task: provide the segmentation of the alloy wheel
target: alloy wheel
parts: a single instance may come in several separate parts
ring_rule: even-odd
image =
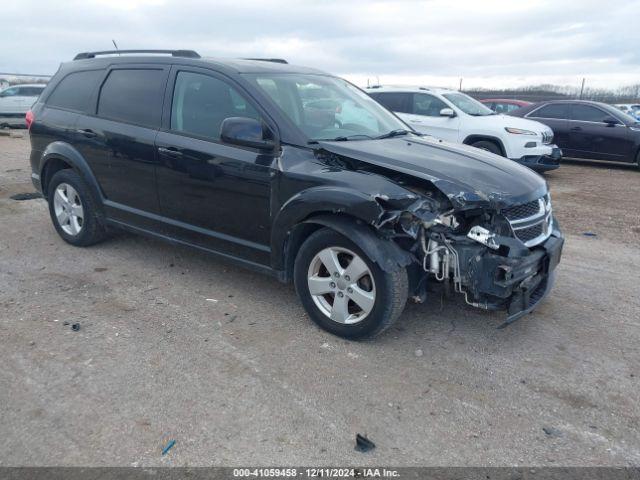
[[[307,278],[309,291],[315,304],[322,313],[333,321],[342,324],[355,324],[365,319],[374,308],[376,296],[375,284],[372,273],[362,258],[352,251],[341,247],[328,247],[317,253],[312,260],[309,266]]]

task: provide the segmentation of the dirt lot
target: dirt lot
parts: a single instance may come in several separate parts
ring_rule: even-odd
[[[305,315],[292,288],[193,251],[125,234],[88,249],[71,248],[54,233],[44,200],[14,201],[9,196],[31,190],[27,139],[0,137],[0,465],[342,465],[346,464],[435,465],[640,465],[640,297],[638,293],[640,172],[629,169],[569,164],[548,175],[555,207],[568,239],[554,292],[536,312],[503,330],[496,329],[504,317],[468,308],[459,301],[433,298],[424,306],[410,306],[393,329],[374,341],[355,343],[333,337],[316,328]],[[367,454],[354,451],[354,436],[365,432],[378,446]],[[160,450],[171,438],[177,443],[166,456]],[[76,333],[64,322],[81,323]]]

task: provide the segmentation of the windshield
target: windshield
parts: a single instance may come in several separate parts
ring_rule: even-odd
[[[443,96],[466,114],[474,116],[480,116],[495,115],[496,113],[483,104],[465,94],[459,93],[445,93]]]
[[[308,74],[254,74],[247,76],[275,102],[285,115],[313,141],[320,140],[350,140],[371,139],[409,128],[369,96],[348,82],[339,78],[329,76]]]

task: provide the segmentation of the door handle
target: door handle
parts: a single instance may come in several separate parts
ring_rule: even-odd
[[[578,127],[574,127],[569,130],[572,131],[577,132],[582,131],[582,127],[576,126]]]
[[[164,155],[175,158],[180,158],[184,155],[174,147],[158,147],[158,152],[162,155]]]
[[[78,129],[77,132],[84,136],[88,138],[92,138],[97,136],[97,134],[93,131],[90,129]]]

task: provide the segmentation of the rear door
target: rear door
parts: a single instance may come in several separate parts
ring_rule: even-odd
[[[249,117],[269,123],[265,114],[259,112],[259,107],[241,87],[222,75],[207,69],[174,66],[167,91],[163,127],[157,137],[156,146],[160,159],[157,176],[159,200],[166,233],[194,244],[262,264],[269,264],[271,183],[278,173],[274,166],[275,156],[257,149],[227,144],[220,140],[220,130],[223,120],[230,117]]]
[[[22,102],[22,99],[20,95],[20,87],[11,87],[4,90],[0,93],[0,114],[4,116],[8,116],[12,114],[21,113],[21,109],[20,106]]]
[[[131,224],[138,223],[145,213],[159,213],[159,208],[156,188],[155,171],[157,160],[154,142],[161,120],[164,92],[170,66],[156,65],[120,64],[107,69],[100,84],[92,113],[79,117],[76,126],[83,154],[97,178],[106,200],[107,213],[111,218]]]
[[[570,142],[569,121],[569,109],[567,103],[550,103],[541,106],[525,116],[525,117],[542,123],[550,127],[554,133],[554,143],[562,149],[564,156],[574,156],[575,153]]]
[[[408,92],[376,92],[369,95],[389,110],[397,114],[400,118],[409,123],[409,119],[411,115],[412,107],[412,93]]]
[[[629,161],[630,154],[633,144],[626,126],[620,121],[616,124],[606,122],[603,120],[614,118],[612,114],[594,105],[580,104],[572,104],[570,108],[570,133],[571,143],[575,148],[580,158],[619,161]]]

